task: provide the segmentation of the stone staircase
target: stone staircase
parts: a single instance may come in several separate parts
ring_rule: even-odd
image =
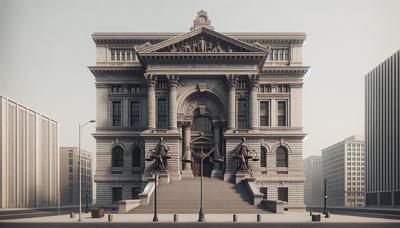
[[[203,208],[206,213],[268,213],[270,212],[260,206],[251,205],[251,201],[252,199],[245,183],[234,184],[226,182],[216,178],[203,177]],[[158,213],[198,213],[200,205],[200,177],[195,177],[193,178],[184,178],[180,181],[172,181],[168,184],[159,184],[157,188],[157,203]],[[153,213],[154,209],[154,193],[151,197],[150,202],[148,206],[140,206],[130,211],[129,213]]]

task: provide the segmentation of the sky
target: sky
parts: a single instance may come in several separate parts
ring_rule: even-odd
[[[308,134],[304,141],[303,156],[319,155],[322,149],[354,134],[363,135],[364,127],[364,75],[400,48],[400,0],[282,0],[276,1],[190,0],[147,1],[123,0],[71,0],[67,1],[49,0],[0,0],[0,95],[8,97],[58,121],[60,125],[60,146],[78,146],[78,124],[94,119],[96,115],[94,77],[86,67],[95,65],[95,45],[91,38],[92,32],[188,32],[198,11],[203,9],[207,11],[216,32],[305,32],[307,36],[303,52],[304,64],[311,67],[304,80],[303,101],[304,132]],[[94,126],[87,126],[84,131],[82,147],[95,153],[95,139],[90,135],[94,130]]]

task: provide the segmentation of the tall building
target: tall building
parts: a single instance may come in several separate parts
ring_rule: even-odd
[[[0,96],[0,171],[0,208],[19,208],[48,207],[57,206],[59,202],[59,157],[58,142],[59,138],[58,131],[58,122],[5,97]]]
[[[79,205],[79,153],[77,147],[60,147],[60,185],[61,201],[61,205]],[[89,205],[91,205],[93,200],[92,194],[93,190],[92,154],[91,153],[81,149],[81,160],[82,164],[81,171],[82,169],[81,182],[81,193],[82,205],[86,205],[86,200]]]
[[[323,189],[322,171],[321,156],[310,156],[304,159],[304,173],[305,177],[304,186],[304,197],[305,203],[307,207],[319,207],[323,205]]]
[[[97,204],[111,205],[122,199],[134,198],[146,185],[155,163],[144,159],[154,149],[162,137],[169,148],[169,155],[167,177],[173,181],[180,181],[182,177],[191,177],[200,175],[201,150],[207,152],[215,145],[224,163],[209,162],[212,158],[203,161],[204,176],[227,180],[238,179],[236,151],[243,137],[250,150],[261,159],[248,160],[246,176],[255,176],[257,185],[268,199],[287,201],[287,208],[304,208],[304,179],[302,155],[303,138],[302,105],[303,78],[309,67],[303,65],[302,52],[305,33],[242,33],[238,32],[224,33],[215,31],[205,11],[200,10],[189,32],[119,33],[94,33],[92,37],[96,45],[96,65],[89,67],[96,80],[97,116],[95,137],[97,146],[97,163],[95,179],[97,187]],[[193,165],[181,163],[183,155],[193,160]],[[193,152],[185,153],[191,147]]]
[[[365,191],[364,187],[365,157],[364,140],[362,137],[354,135],[344,140],[322,150],[322,178],[327,178],[327,197],[328,195],[327,204],[330,206],[353,207],[360,207],[364,206],[365,200],[364,191]]]
[[[400,90],[400,51],[397,52],[368,73],[365,78],[365,129],[366,151],[366,206],[372,206],[387,207],[400,205],[400,132]]]

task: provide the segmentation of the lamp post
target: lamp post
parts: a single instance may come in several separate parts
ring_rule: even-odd
[[[327,210],[327,180],[325,176],[324,181],[324,207],[323,214],[326,214]]]
[[[149,155],[144,159],[147,161],[154,161],[155,158],[157,162],[157,163],[156,167],[154,171],[154,182],[155,186],[154,193],[154,209],[153,222],[158,222],[157,209],[157,183],[158,177],[157,175],[160,168],[161,156],[160,154],[154,154],[153,151],[150,150]]]
[[[81,199],[82,195],[81,191],[82,189],[82,182],[81,184],[82,176],[81,178],[82,174],[81,159],[81,136],[82,128],[88,124],[90,123],[94,123],[97,121],[93,120],[91,120],[82,125],[79,122],[79,144],[78,148],[79,164],[79,200],[79,220],[77,221],[82,221],[82,197]]]
[[[155,187],[154,200],[155,198],[154,203],[154,211],[153,222],[158,222],[157,209],[157,182],[158,178],[157,175],[158,171],[157,173],[158,170],[156,170],[155,173],[155,180],[154,178]]]
[[[203,152],[203,146],[201,146],[201,154],[202,154],[201,158],[201,162],[200,166],[201,170],[200,189],[200,204],[199,217],[198,222],[205,222],[205,220],[203,208],[203,163],[204,159]]]

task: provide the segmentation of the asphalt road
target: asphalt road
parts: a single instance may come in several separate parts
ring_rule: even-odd
[[[25,227],[34,228],[61,228],[72,227],[76,228],[80,227],[91,228],[115,227],[122,228],[126,227],[133,228],[131,227],[149,228],[153,227],[172,228],[190,227],[191,228],[203,227],[214,228],[249,227],[274,227],[280,228],[286,227],[290,228],[307,227],[329,227],[352,228],[363,228],[367,227],[378,228],[396,228],[400,227],[400,220],[399,223],[386,224],[378,223],[367,223],[369,224],[361,223],[294,223],[290,224],[276,223],[52,223],[54,224],[48,223],[32,223],[28,224],[18,223],[0,223],[0,228],[21,228]]]

